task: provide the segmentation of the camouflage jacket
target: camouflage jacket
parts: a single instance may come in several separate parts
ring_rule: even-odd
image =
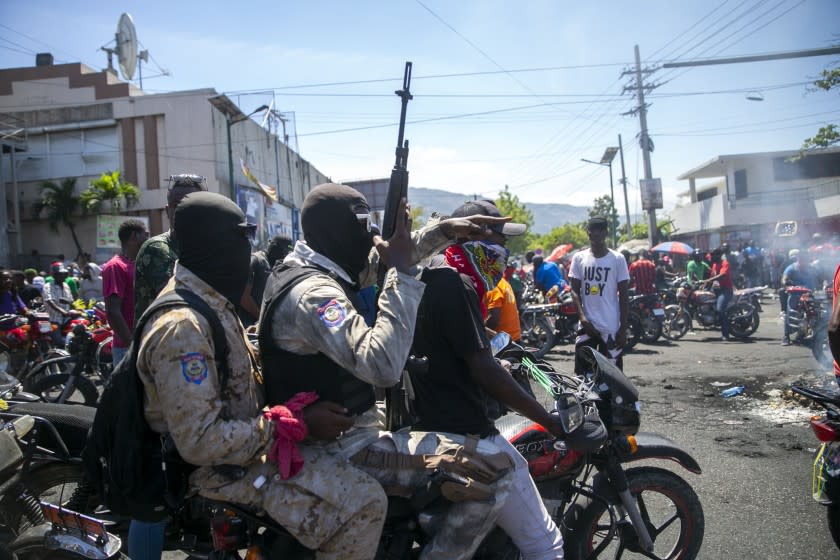
[[[135,260],[135,318],[139,319],[152,302],[157,296],[172,276],[175,263],[178,257],[172,241],[170,230],[145,241],[141,247]]]
[[[174,277],[167,283],[161,295],[180,287],[189,289],[204,299],[217,314],[224,328],[230,351],[228,358],[230,374],[224,393],[220,391],[210,325],[200,313],[188,307],[161,310],[150,318],[143,332],[137,363],[137,368],[145,390],[145,416],[152,429],[159,433],[169,432],[180,454],[187,462],[201,466],[226,464],[247,465],[259,460],[267,451],[273,439],[273,426],[261,416],[264,398],[261,380],[254,366],[255,359],[233,305],[226,299],[185,267],[176,264]],[[208,469],[198,469],[192,481],[200,486],[202,479],[210,474]]]

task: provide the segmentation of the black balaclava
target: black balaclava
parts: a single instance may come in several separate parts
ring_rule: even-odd
[[[305,241],[312,249],[336,263],[349,275],[353,282],[358,283],[360,275],[367,265],[369,252],[372,247],[372,237],[360,222],[355,214],[366,214],[370,212],[366,199],[360,192],[346,185],[327,183],[316,187],[307,194],[302,207],[301,222]]]
[[[249,276],[251,246],[248,237],[255,227],[248,223],[243,212],[234,202],[219,194],[208,192],[195,192],[187,195],[176,208],[174,218],[175,242],[178,248],[179,262],[234,304],[238,304],[246,286]]]

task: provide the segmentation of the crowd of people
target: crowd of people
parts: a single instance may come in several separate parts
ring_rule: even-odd
[[[103,265],[57,261],[46,271],[0,271],[0,312],[26,313],[40,298],[55,324],[75,312],[70,304],[75,298],[103,300],[114,335],[114,362],[126,355],[140,317],[144,325],[133,356],[144,391],[144,416],[153,432],[171,437],[182,459],[198,467],[190,476],[191,487],[206,497],[248,504],[266,512],[320,558],[373,558],[388,506],[384,488],[412,491],[425,485],[429,475],[423,468],[406,471],[392,465],[456,448],[480,461],[491,474],[485,491],[456,497],[442,528],[424,549],[421,558],[469,558],[496,523],[503,528],[526,558],[562,558],[562,538],[538,493],[523,457],[496,430],[488,403],[494,401],[535,421],[557,437],[566,437],[559,423],[491,355],[490,337],[502,330],[518,341],[522,270],[508,262],[507,240],[525,233],[527,226],[509,221],[491,201],[472,201],[412,232],[408,209],[403,200],[393,237],[383,241],[365,197],[347,185],[322,184],[306,195],[301,214],[303,240],[272,239],[265,251],[252,253],[254,229],[238,206],[224,197],[207,191],[202,177],[187,174],[170,177],[166,211],[173,228],[150,239],[142,221],[128,220],[119,227],[120,252]],[[559,265],[531,254],[535,285],[548,296],[569,288],[579,317],[575,371],[582,374],[581,348],[594,347],[622,366],[621,350],[627,337],[628,293],[652,293],[680,273],[670,262],[643,252],[635,260],[607,247],[607,219],[594,216],[587,225],[590,246]],[[792,250],[785,268],[749,243],[734,256],[725,245],[707,254],[695,252],[685,267],[688,278],[716,287],[719,313],[732,295],[736,270],[752,284],[774,277],[770,269],[781,268],[777,281],[815,286],[833,253],[814,266]],[[228,349],[223,382],[216,357],[211,323],[190,306],[148,310],[156,299],[181,289],[199,296],[219,318]],[[380,390],[397,384],[407,374],[414,394],[412,430],[385,431]],[[130,557],[141,560],[160,557],[167,519],[165,510],[159,517],[132,519],[128,543]],[[424,366],[403,370],[410,354],[425,357]],[[249,330],[259,337],[259,357],[248,339]],[[238,465],[236,476],[216,466]],[[835,291],[840,288],[840,272],[832,278]]]

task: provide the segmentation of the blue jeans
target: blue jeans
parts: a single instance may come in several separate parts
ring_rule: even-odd
[[[784,317],[784,337],[785,339],[789,338],[790,334],[790,328],[789,323],[792,310],[793,312],[797,307],[802,294],[801,292],[792,292],[788,293],[787,302],[787,311]]]
[[[144,522],[136,520],[132,520],[129,527],[128,538],[128,555],[133,560],[160,560],[162,555],[165,530],[167,524],[167,520],[156,522]]]
[[[726,310],[733,295],[732,289],[721,289],[716,302],[716,308],[723,338],[729,338],[729,325]]]
[[[116,347],[112,346],[112,363],[114,367],[124,358],[127,353],[128,348],[124,348]]]

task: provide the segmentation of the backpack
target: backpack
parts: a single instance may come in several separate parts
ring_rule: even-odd
[[[169,434],[158,434],[151,429],[144,416],[144,390],[136,368],[141,336],[146,324],[153,314],[163,309],[187,306],[202,314],[211,324],[215,360],[218,365],[220,388],[224,391],[229,374],[227,357],[229,351],[223,327],[218,316],[202,298],[187,289],[178,289],[156,299],[144,313],[136,326],[132,342],[124,359],[115,366],[100,398],[82,457],[88,481],[97,489],[104,504],[114,513],[142,521],[159,521],[178,508],[186,493],[189,474],[195,469],[180,458]]]

